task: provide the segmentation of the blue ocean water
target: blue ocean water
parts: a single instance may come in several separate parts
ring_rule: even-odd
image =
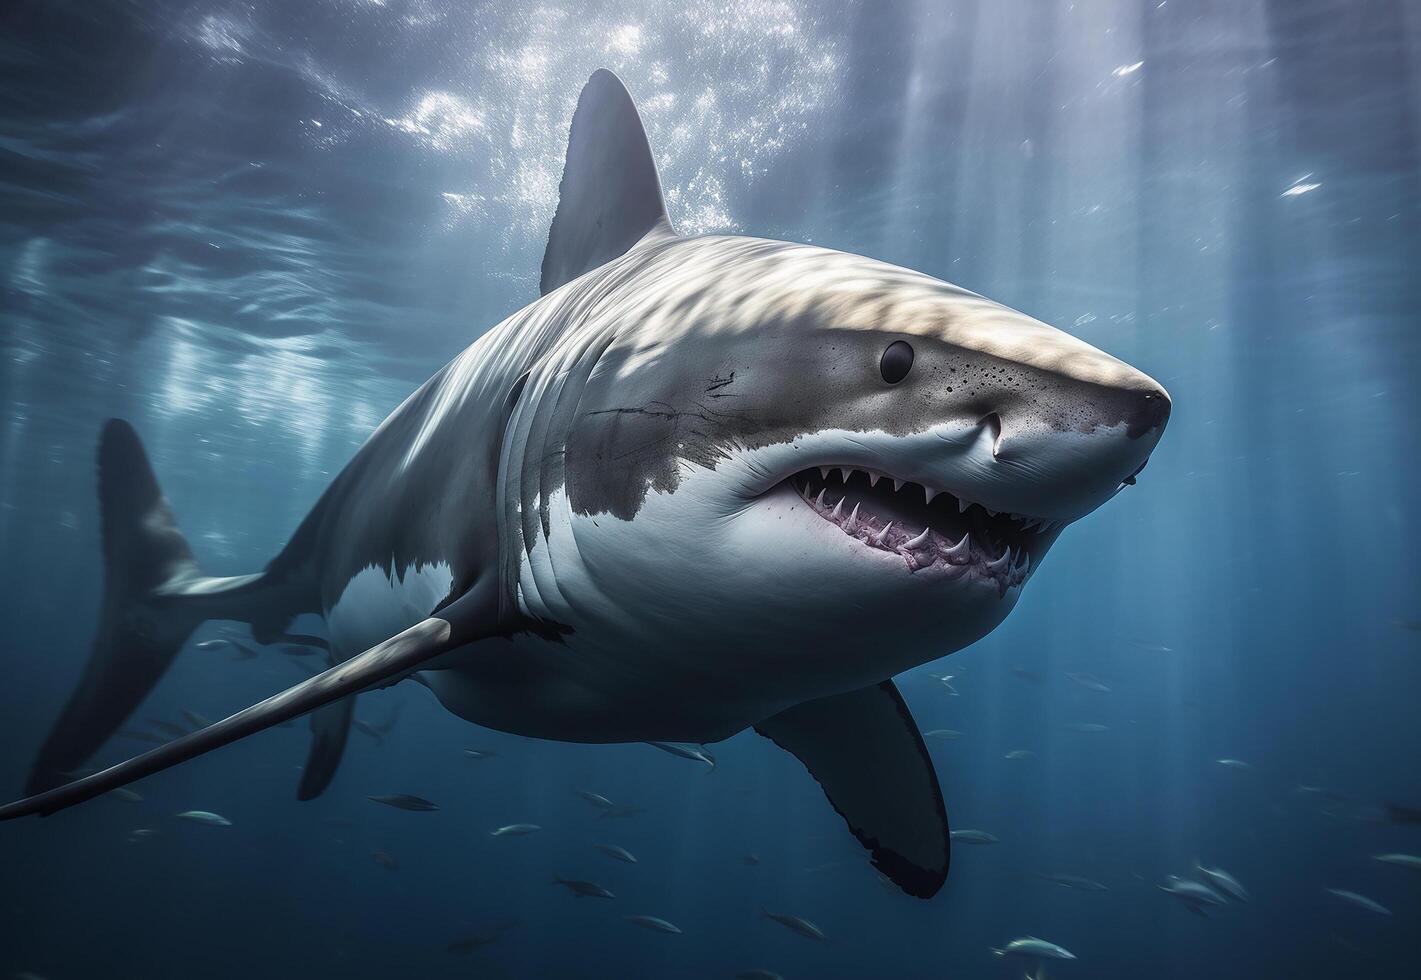
[[[270,731],[137,784],[139,802],[109,796],[49,818],[0,824],[0,973],[45,977],[728,977],[757,966],[790,978],[1015,977],[1021,968],[989,950],[1034,935],[1073,951],[1052,977],[1337,977],[1412,971],[1421,876],[1373,856],[1421,852],[1421,830],[1386,805],[1421,806],[1421,567],[1415,511],[1421,407],[1421,15],[1404,0],[753,2],[585,4],[376,0],[17,3],[0,17],[0,797],[18,798],[32,757],[84,665],[101,591],[93,451],[104,418],[131,419],[206,570],[235,575],[264,565],[361,442],[404,395],[491,325],[534,298],[573,105],[591,70],[612,67],[639,99],[679,229],[810,241],[923,270],[1029,312],[1141,367],[1171,391],[1173,420],[1140,483],[1067,532],[1004,625],[977,645],[897,679],[922,728],[961,732],[930,743],[954,828],[987,830],[997,843],[957,846],[944,892],[923,902],[884,887],[802,766],[751,732],[714,746],[715,770],[647,747],[546,743],[471,728],[412,684],[361,697],[347,756],[329,792],[309,804],[293,798],[308,739],[303,725]],[[298,657],[185,651],[130,726],[231,713],[305,677]],[[1229,870],[1251,894],[1199,918],[1157,887],[1171,874],[1197,878],[1196,862]],[[815,943],[762,916],[762,908],[810,918],[830,939]],[[397,811],[365,798],[400,792],[435,800],[438,812]],[[553,877],[594,879],[616,899],[574,899]],[[579,789],[642,809],[630,817],[601,817]],[[113,763],[149,746],[116,737],[95,761]],[[665,917],[682,935],[639,930],[624,915]],[[523,821],[545,828],[527,837],[490,837],[493,828]],[[177,820],[193,809],[224,814],[230,828]],[[1367,911],[1327,890],[1358,892],[1394,913]],[[639,863],[615,862],[594,844],[625,846]],[[1084,877],[1104,889],[1067,888],[1050,876]]]

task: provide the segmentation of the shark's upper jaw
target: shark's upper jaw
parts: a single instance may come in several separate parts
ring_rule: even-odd
[[[796,473],[782,484],[797,493],[814,513],[869,549],[899,556],[909,573],[932,568],[952,579],[974,579],[995,587],[999,595],[1024,584],[1064,525],[1024,515],[997,513],[954,492],[907,481],[873,470],[846,465],[813,467]]]

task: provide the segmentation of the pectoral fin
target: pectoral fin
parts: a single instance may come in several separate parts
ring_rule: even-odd
[[[323,793],[333,779],[342,757],[348,738],[356,698],[351,696],[318,708],[309,715],[312,740],[297,792],[297,799],[304,801],[311,800]]]
[[[755,729],[804,763],[855,836],[871,852],[874,866],[908,894],[927,899],[943,885],[949,868],[949,830],[944,804],[934,768],[917,726],[892,680],[876,686],[800,704],[758,724]]]
[[[115,766],[0,808],[0,820],[58,811],[362,691],[392,683],[450,650],[499,633],[497,577],[478,582],[472,590],[434,615],[358,655],[280,693],[197,732],[175,740]]]

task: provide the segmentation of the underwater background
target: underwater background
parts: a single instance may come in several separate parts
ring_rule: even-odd
[[[539,3],[373,0],[203,2],[11,0],[0,19],[0,798],[18,798],[30,761],[84,664],[101,590],[93,447],[105,417],[132,420],[204,569],[222,575],[260,569],[375,425],[412,389],[487,328],[534,298],[577,91],[599,65],[620,73],[644,114],[678,228],[807,241],[871,255],[952,281],[1060,326],[1155,376],[1174,397],[1173,420],[1140,483],[1067,532],[1004,625],[974,647],[898,678],[937,764],[953,828],[985,830],[996,843],[955,843],[949,884],[930,902],[886,889],[801,764],[751,732],[712,747],[715,769],[641,745],[587,746],[533,741],[468,726],[411,683],[361,697],[343,768],[318,801],[295,801],[306,726],[269,731],[77,809],[0,826],[0,977],[728,977],[755,967],[793,978],[1015,978],[1023,966],[989,951],[1026,935],[1061,944],[1077,959],[1048,964],[1052,978],[1405,976],[1415,968],[1421,873],[1374,856],[1420,853],[1421,720],[1421,459],[1421,7],[1403,0],[996,0]],[[230,647],[186,651],[127,727],[152,732],[230,713],[303,678],[308,660],[273,647],[241,661]],[[1250,893],[1199,916],[1159,887],[1169,875],[1201,879],[1195,862],[1231,872]],[[829,938],[811,941],[762,915],[762,908],[810,918]],[[438,812],[406,812],[366,799],[403,792],[435,800]],[[574,899],[553,876],[598,881],[616,899]],[[116,736],[95,761],[110,764],[150,746]],[[595,793],[640,812],[609,817],[577,792]],[[683,934],[641,930],[624,915],[658,915]],[[231,827],[178,820],[188,810],[219,812]],[[524,821],[541,833],[493,838],[493,828]],[[615,861],[595,844],[626,847],[638,863]],[[1366,908],[1330,889],[1362,894],[1392,914]],[[209,624],[195,641],[244,636]]]

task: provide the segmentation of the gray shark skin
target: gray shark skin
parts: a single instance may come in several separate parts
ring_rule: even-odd
[[[1133,368],[1033,318],[923,274],[824,248],[732,236],[680,237],[671,226],[650,147],[629,94],[605,69],[590,77],[571,124],[568,157],[542,271],[542,297],[482,335],[392,413],[346,466],[265,572],[222,580],[201,575],[131,428],[111,421],[99,444],[107,591],[86,673],[35,762],[28,799],[0,808],[0,819],[54,811],[317,708],[315,765],[300,794],[317,794],[335,773],[354,694],[415,676],[450,710],[479,725],[535,737],[586,742],[711,743],[752,727],[803,761],[883,873],[913,895],[932,896],[947,876],[950,842],[940,787],[917,727],[890,677],[975,642],[1004,620],[1061,530],[1133,482],[1161,436],[1171,405],[1161,386]],[[267,701],[108,770],[64,782],[129,716],[203,620],[246,621],[259,643],[277,642],[299,614],[324,617],[331,667]]]

